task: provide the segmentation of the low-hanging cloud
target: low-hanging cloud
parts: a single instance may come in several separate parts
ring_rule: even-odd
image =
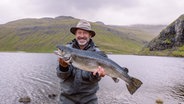
[[[183,6],[184,2],[184,1],[166,0],[151,0],[147,1],[143,0],[81,0],[83,1],[77,0],[24,0],[1,0],[0,5],[1,6],[0,10],[1,16],[0,23],[5,23],[14,20],[24,18],[32,18],[53,17],[65,15],[68,16],[72,16],[77,18],[86,19],[90,21],[101,21],[105,23],[106,24],[123,25],[136,24],[168,24],[171,22],[184,12]]]

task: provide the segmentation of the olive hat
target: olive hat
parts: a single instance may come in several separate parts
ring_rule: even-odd
[[[91,29],[91,26],[89,22],[85,20],[80,20],[76,26],[77,27],[71,27],[70,32],[74,34],[74,36],[77,29],[81,29],[87,31],[91,34],[92,37],[94,37],[96,33]]]

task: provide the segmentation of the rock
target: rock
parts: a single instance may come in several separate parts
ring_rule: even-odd
[[[27,103],[31,102],[31,98],[29,97],[23,97],[19,99],[19,102],[22,103]]]
[[[161,99],[157,99],[156,102],[156,104],[163,104],[163,101]]]
[[[176,20],[175,25],[176,35],[175,37],[176,43],[174,44],[179,45],[180,45],[184,43],[184,15],[182,16],[180,16],[180,18]]]
[[[106,25],[104,23],[100,21],[96,21],[95,23],[101,25]]]
[[[182,15],[176,20],[160,32],[159,36],[158,36],[151,41],[146,47],[148,47],[150,51],[156,51],[161,50],[170,49],[184,45],[184,14]]]

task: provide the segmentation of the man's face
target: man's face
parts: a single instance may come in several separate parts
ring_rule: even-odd
[[[83,46],[87,44],[91,37],[90,33],[87,31],[79,29],[77,29],[75,34],[76,38],[77,41],[80,46]]]

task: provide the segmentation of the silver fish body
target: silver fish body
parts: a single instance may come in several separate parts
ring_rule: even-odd
[[[76,49],[64,46],[57,46],[58,50],[59,51],[55,51],[55,55],[56,53],[57,55],[68,63],[73,65],[73,66],[78,68],[82,70],[93,72],[100,66],[103,68],[106,74],[107,75],[111,77],[112,77],[115,82],[118,82],[118,78],[119,78],[125,81],[129,92],[132,94],[142,85],[142,82],[139,80],[128,75],[128,69],[120,66],[116,63],[110,59],[101,55],[97,52],[87,51]]]

